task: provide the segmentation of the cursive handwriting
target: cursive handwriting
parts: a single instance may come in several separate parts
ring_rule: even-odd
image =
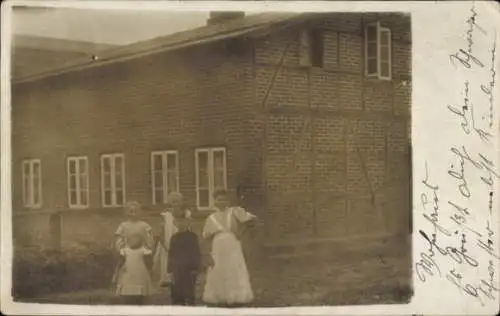
[[[487,219],[486,226],[486,230],[488,234],[486,241],[480,240],[482,239],[477,239],[477,244],[481,249],[485,251],[491,256],[496,259],[500,259],[500,256],[494,252],[495,250],[493,247],[494,243],[493,240],[494,232],[491,228],[489,219],[488,221]]]
[[[448,170],[448,174],[454,178],[459,180],[459,184],[458,187],[460,192],[464,197],[469,198],[471,194],[466,180],[464,176],[465,176],[464,166],[465,164],[465,159],[460,159],[460,168],[458,172],[454,170],[455,168],[453,164],[450,165],[450,169]]]
[[[483,154],[479,152],[480,161],[472,159],[465,147],[466,146],[462,146],[462,150],[457,149],[456,147],[452,147],[451,150],[455,155],[459,157],[461,166],[467,161],[473,165],[476,169],[487,172],[487,176],[480,176],[481,180],[490,187],[493,185],[493,178],[499,179],[500,177],[494,169],[494,165],[492,161]]]
[[[466,134],[470,134],[470,130],[469,123],[468,119],[466,115],[469,109],[469,103],[470,105],[469,96],[469,82],[465,80],[464,85],[464,100],[463,104],[460,109],[458,109],[452,105],[448,105],[448,110],[462,118],[462,121],[461,125],[463,130]]]
[[[488,263],[489,284],[489,285],[493,285],[495,281],[495,267],[493,261],[494,260],[489,260]],[[488,289],[488,292],[491,298],[493,296],[492,293],[495,288],[493,286]]]
[[[439,253],[443,256],[448,256],[454,261],[459,264],[467,263],[469,265],[476,268],[479,264],[477,260],[471,257],[455,247],[449,246],[443,248],[438,245],[434,236],[433,236],[432,240],[423,230],[418,230],[422,237],[428,241],[430,249],[432,250],[432,253],[434,253],[433,248],[437,249]]]
[[[455,68],[456,66],[455,62],[459,62],[463,66],[469,70],[472,66],[471,62],[483,68],[484,64],[476,57],[473,54],[472,50],[474,43],[473,37],[474,33],[474,29],[480,31],[484,35],[488,34],[483,28],[478,25],[477,21],[478,13],[476,12],[474,4],[470,10],[471,15],[466,21],[468,28],[466,32],[467,46],[467,50],[459,49],[458,52],[449,55],[450,60]]]
[[[463,229],[473,233],[478,237],[482,237],[482,234],[473,229],[468,226],[467,225],[467,221],[466,216],[471,214],[467,211],[467,209],[462,207],[451,201],[447,202],[454,207],[456,212],[458,209],[459,213],[454,212],[450,217],[450,219]]]
[[[472,54],[472,48],[474,43],[473,38],[474,30],[478,30],[479,31],[484,35],[488,34],[487,33],[484,29],[477,24],[477,20],[478,14],[475,9],[475,5],[474,2],[470,10],[471,14],[471,16],[466,20],[466,24],[468,25],[467,33],[466,31],[467,37],[468,48],[467,52],[471,54]]]
[[[429,255],[425,253],[420,253],[420,259],[415,265],[415,271],[417,275],[417,276],[422,282],[426,282],[428,276],[433,276],[437,274],[437,275],[441,276],[441,271],[434,259],[434,252],[430,255]]]
[[[452,145],[442,148],[450,154],[443,170],[447,176],[442,183],[430,175],[426,164],[420,201],[424,210],[421,214],[434,229],[417,229],[420,237],[426,241],[427,249],[420,253],[415,265],[415,272],[420,281],[425,282],[432,278],[445,278],[463,294],[476,299],[482,305],[498,298],[499,288],[497,281],[496,265],[500,259],[495,231],[491,226],[497,221],[493,218],[494,196],[494,189],[500,176],[497,167],[497,161],[493,156],[493,144],[497,135],[493,127],[494,123],[495,99],[497,90],[496,83],[496,39],[490,39],[492,32],[481,19],[473,3],[468,16],[465,20],[464,42],[448,54],[450,68],[455,68],[458,75],[464,78],[455,86],[460,97],[453,101],[449,102],[444,110],[457,124],[456,128],[461,130],[455,139],[443,141],[453,141]],[[442,204],[440,199],[447,202]]]
[[[477,288],[472,285],[467,283],[468,284],[463,285],[462,279],[463,279],[462,275],[459,273],[454,269],[453,269],[446,275],[446,279],[453,283],[455,286],[468,295],[473,297],[476,298],[484,307],[484,303],[479,295],[478,290]]]
[[[487,132],[483,129],[477,126],[477,121],[476,123],[474,108],[472,104],[470,106],[470,112],[472,124],[472,126],[474,130],[483,142],[488,143],[489,143],[492,136],[493,136],[491,133]]]
[[[494,106],[493,89],[496,84],[496,73],[495,69],[496,55],[496,33],[495,35],[492,49],[490,50],[491,54],[491,65],[489,70],[490,76],[490,81],[486,85],[482,83],[480,87],[482,92],[488,96],[489,106],[489,127],[492,128],[493,126],[493,110]]]
[[[493,195],[494,195],[493,191],[490,191],[488,195],[488,204],[489,214],[492,215],[493,209]]]
[[[453,235],[449,231],[439,224],[439,199],[438,194],[439,186],[431,184],[429,178],[429,174],[428,165],[425,161],[425,174],[426,174],[425,178],[422,182],[426,188],[432,190],[433,200],[432,211],[429,216],[429,214],[424,214],[423,217],[427,220],[433,224],[435,234],[438,231],[448,236]],[[428,203],[430,203],[427,194],[423,193],[421,195],[421,203],[424,210],[427,210]]]
[[[472,67],[471,61],[472,62],[482,68],[484,67],[484,64],[476,57],[462,49],[458,49],[460,50],[456,53],[449,56],[450,60],[454,67],[456,67],[455,61],[456,63],[457,61],[463,66],[468,69]]]

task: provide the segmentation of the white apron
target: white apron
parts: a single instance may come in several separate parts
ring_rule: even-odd
[[[207,274],[206,282],[203,295],[203,302],[210,304],[241,304],[250,303],[254,297],[240,241],[236,237],[231,231],[231,224],[232,210],[229,210],[227,218],[226,228],[218,222],[216,218],[212,215],[207,220],[212,222],[221,232],[216,233],[213,239],[212,250],[212,255],[214,262],[214,266],[208,269]]]

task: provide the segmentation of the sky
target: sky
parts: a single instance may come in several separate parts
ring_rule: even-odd
[[[46,37],[122,45],[186,30],[205,25],[209,13],[199,12],[188,13],[182,12],[149,11],[113,10],[91,10],[60,8],[56,9],[23,9],[14,11],[13,20],[13,34],[18,35],[41,36]]]

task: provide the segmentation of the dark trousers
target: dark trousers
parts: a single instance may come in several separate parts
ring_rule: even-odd
[[[174,272],[173,275],[173,283],[171,286],[171,299],[173,305],[185,305],[194,306],[196,302],[195,295],[195,289],[197,274],[192,272],[192,270],[185,270],[181,269]]]
[[[144,296],[130,296],[126,295],[128,296],[122,296],[124,305],[143,305],[144,303]]]

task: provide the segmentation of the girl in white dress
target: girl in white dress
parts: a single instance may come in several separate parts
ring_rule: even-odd
[[[238,207],[229,207],[229,197],[227,191],[217,191],[214,195],[215,203],[217,211],[207,218],[203,231],[203,237],[211,243],[211,261],[207,273],[207,277],[203,295],[203,301],[210,305],[230,307],[244,305],[252,302],[254,298],[244,257],[240,240],[238,239],[237,235],[241,225],[257,217]]]
[[[179,231],[178,223],[175,219],[185,219],[189,221],[191,218],[191,213],[184,205],[183,195],[179,192],[171,192],[168,197],[169,208],[163,212],[161,214],[163,221],[162,229],[156,245],[153,270],[155,271],[155,278],[158,278],[159,286],[162,287],[170,286],[172,281],[172,277],[168,270],[168,253],[171,237]]]
[[[142,211],[141,205],[137,202],[133,201],[127,203],[124,208],[124,212],[127,219],[119,225],[115,233],[115,238],[116,236],[114,247],[115,247],[118,261],[115,270],[112,281],[113,284],[116,285],[124,271],[123,266],[124,268],[125,259],[121,253],[122,249],[129,247],[130,249],[129,238],[133,235],[135,239],[139,235],[141,239],[141,245],[150,251],[152,248],[154,239],[151,226],[140,219]],[[149,255],[143,258],[146,260],[148,268],[151,266],[152,259]]]
[[[142,305],[144,302],[144,298],[150,295],[152,290],[152,284],[150,275],[145,263],[145,257],[152,254],[151,250],[144,246],[144,238],[138,233],[126,237],[126,246],[120,250],[120,254],[124,259],[124,263],[121,268],[121,272],[118,278],[116,294],[123,298],[125,304]]]

